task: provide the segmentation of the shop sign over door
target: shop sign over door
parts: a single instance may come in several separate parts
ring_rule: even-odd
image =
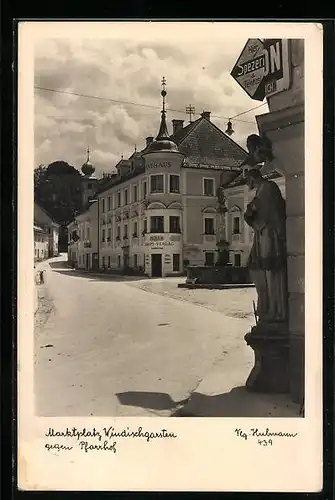
[[[150,240],[145,242],[144,246],[145,246],[153,248],[159,248],[163,249],[163,247],[174,246],[174,242],[171,240],[171,236],[168,240],[164,235],[150,235],[149,239]]]

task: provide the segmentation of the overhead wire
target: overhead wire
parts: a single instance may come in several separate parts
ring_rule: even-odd
[[[48,88],[35,85],[34,88],[38,90],[56,93],[68,95],[73,95],[78,97],[87,98],[104,101],[110,102],[118,104],[130,105],[148,108],[157,110],[161,109],[157,106],[147,104],[121,100],[98,96],[96,96],[74,92]],[[268,103],[263,103],[259,105],[242,112],[232,117],[229,117],[214,115],[211,116],[214,118],[229,120],[234,119],[234,121],[237,121],[245,123],[255,123],[247,120],[236,119],[236,117],[243,115],[251,111],[260,108]],[[166,110],[169,111],[185,114],[185,110],[180,110],[169,108]],[[59,117],[53,116],[53,118],[64,119],[64,117]],[[90,118],[83,118],[83,119],[87,120]]]

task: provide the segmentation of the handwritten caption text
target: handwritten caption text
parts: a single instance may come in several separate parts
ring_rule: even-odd
[[[148,443],[151,441],[163,439],[173,439],[178,437],[174,432],[170,432],[166,429],[162,429],[158,431],[145,430],[139,426],[135,431],[127,427],[121,430],[117,430],[112,426],[100,429],[92,428],[93,429],[83,428],[79,429],[75,427],[65,429],[60,431],[50,427],[45,434],[48,441],[45,445],[45,450],[58,452],[63,451],[69,451],[77,449],[86,453],[93,451],[109,451],[115,453],[117,452],[117,447],[118,439],[139,439]]]

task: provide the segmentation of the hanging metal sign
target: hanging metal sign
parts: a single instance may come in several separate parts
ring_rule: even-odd
[[[231,72],[231,75],[249,96],[255,100],[262,101],[266,98],[289,88],[291,81],[289,54],[289,39],[269,39],[262,41],[259,39],[249,39],[242,51],[234,67]]]
[[[289,89],[291,82],[291,66],[290,62],[289,39],[266,39],[264,42],[264,52],[266,56],[266,60],[264,84],[265,96],[268,97],[283,91]]]

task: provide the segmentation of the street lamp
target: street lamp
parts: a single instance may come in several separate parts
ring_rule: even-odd
[[[234,133],[234,131],[232,127],[232,123],[230,118],[227,124],[227,128],[225,132],[227,134],[230,136]]]

